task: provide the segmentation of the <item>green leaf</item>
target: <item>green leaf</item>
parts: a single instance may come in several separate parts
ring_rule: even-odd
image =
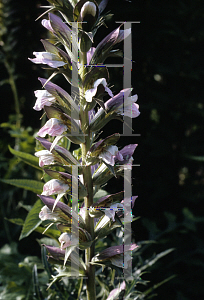
[[[24,220],[20,218],[16,218],[10,219],[5,218],[6,220],[14,224],[23,226],[24,222]]]
[[[33,273],[32,271],[33,279],[33,283],[34,291],[33,296],[38,300],[43,300],[43,299],[40,289],[37,270],[37,265],[35,264],[33,268]]]
[[[103,190],[104,189],[99,189],[95,195],[94,196],[94,202],[96,202],[101,198],[108,195],[107,191]]]
[[[36,228],[35,227],[35,231],[39,233],[44,234],[44,235],[56,240],[57,242],[58,240],[58,238],[61,233],[60,231],[55,229],[50,229],[49,227],[49,229],[45,231],[45,228],[40,226]],[[45,233],[42,232],[46,231],[45,232]]]
[[[13,185],[19,188],[22,188],[27,190],[32,191],[37,194],[41,194],[43,190],[44,183],[40,182],[40,181],[25,179],[0,179],[0,181],[8,184]]]
[[[11,153],[19,158],[24,162],[30,165],[35,168],[40,169],[38,170],[42,170],[39,166],[39,158],[36,157],[30,154],[23,152],[17,151],[13,149],[9,146],[8,145],[9,150]]]
[[[39,226],[42,222],[43,221],[39,219],[39,213],[43,205],[40,199],[38,200],[37,200],[30,212],[29,212],[27,216],[24,224],[22,230],[19,240],[20,240],[26,237]]]

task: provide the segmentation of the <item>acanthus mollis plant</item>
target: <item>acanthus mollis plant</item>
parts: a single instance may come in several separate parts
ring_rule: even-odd
[[[33,63],[45,65],[54,72],[48,79],[39,78],[43,89],[35,91],[36,101],[34,109],[39,111],[43,109],[48,119],[44,125],[37,133],[37,139],[43,149],[34,153],[39,159],[39,165],[43,170],[46,178],[50,179],[44,184],[43,191],[39,196],[44,205],[39,214],[40,221],[46,221],[47,226],[44,233],[47,233],[52,225],[60,233],[58,237],[58,246],[45,245],[48,255],[48,262],[58,265],[52,281],[50,287],[55,283],[57,279],[71,277],[74,271],[78,272],[78,276],[85,279],[87,300],[96,300],[96,279],[101,267],[107,266],[116,271],[121,275],[124,269],[131,268],[131,253],[139,247],[135,244],[117,245],[104,248],[100,252],[96,252],[98,242],[106,237],[114,230],[123,230],[125,213],[124,202],[130,201],[133,208],[136,195],[124,200],[124,191],[119,191],[115,194],[103,194],[103,197],[96,197],[101,188],[105,184],[113,177],[124,176],[124,169],[132,167],[133,157],[137,144],[130,144],[121,149],[117,145],[121,134],[116,133],[103,139],[99,139],[100,131],[106,124],[115,119],[123,121],[123,115],[134,119],[140,115],[139,106],[135,103],[138,95],[130,96],[132,88],[123,89],[115,96],[109,87],[109,73],[107,68],[103,65],[107,57],[121,55],[121,51],[114,48],[117,44],[121,42],[130,34],[130,30],[122,30],[120,26],[107,35],[96,47],[92,46],[97,29],[104,24],[107,17],[103,12],[109,0],[79,0],[50,0],[50,6],[48,10],[48,19],[43,19],[42,24],[53,35],[51,40],[41,40],[45,50],[41,52],[33,52],[35,58],[29,58]],[[126,292],[126,284],[123,279],[110,293],[106,300],[122,298]],[[59,86],[50,81],[57,75],[62,76],[76,89],[70,94]],[[67,139],[80,147],[71,153],[69,148],[64,147],[63,141]],[[76,212],[71,206],[76,190],[80,207]],[[77,238],[73,233],[73,229],[78,232]],[[109,100],[104,101],[104,96],[109,96]],[[77,71],[77,77],[73,70]],[[77,174],[73,172],[77,169]],[[126,294],[128,298],[131,294]]]

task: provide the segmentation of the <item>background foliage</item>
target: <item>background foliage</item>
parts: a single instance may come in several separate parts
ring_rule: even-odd
[[[153,285],[174,274],[178,276],[157,289],[158,299],[172,300],[176,299],[180,300],[199,299],[204,296],[203,275],[204,254],[203,229],[204,168],[203,119],[204,114],[203,87],[203,62],[202,43],[204,36],[204,3],[199,0],[159,1],[155,0],[121,1],[112,0],[106,8],[114,13],[116,21],[141,21],[141,24],[132,24],[132,50],[133,58],[132,85],[139,98],[141,115],[133,125],[135,133],[141,133],[139,137],[125,138],[124,143],[139,143],[134,158],[141,166],[133,170],[133,195],[139,195],[135,206],[134,215],[142,217],[132,225],[135,241],[148,240],[156,241],[145,250],[142,259],[169,248],[176,248],[173,252],[155,264],[144,277],[149,280]],[[33,91],[42,87],[36,78],[46,76],[46,71],[30,63],[26,57],[32,57],[32,52],[43,48],[39,41],[46,33],[39,22],[33,22],[42,11],[38,4],[47,5],[47,1],[2,0],[0,4],[0,51],[1,116],[0,171],[1,179],[22,178],[35,180],[40,178],[40,173],[9,153],[8,145],[15,149],[33,154],[35,145],[33,134],[40,128],[40,114],[32,110],[35,100]],[[24,191],[12,186],[1,183],[1,229],[0,234],[1,248],[1,290],[11,293],[6,299],[12,299],[12,290],[18,291],[19,286],[28,286],[28,277],[23,268],[31,275],[33,262],[29,264],[29,257],[24,265],[22,262],[26,257],[35,256],[36,262],[40,264],[40,246],[36,240],[42,236],[35,232],[28,238],[18,241],[22,227],[7,222],[5,218],[24,218],[36,200],[36,195],[29,191]],[[123,71],[117,69],[110,72],[115,92],[121,88]],[[114,123],[108,128],[111,135],[116,130],[123,133],[119,123]],[[110,182],[107,190],[114,194],[116,184]],[[101,28],[98,33],[98,37],[107,34],[107,29]],[[108,32],[117,26],[111,20],[108,25]],[[8,285],[6,278],[11,278]],[[141,290],[147,288],[142,286]]]

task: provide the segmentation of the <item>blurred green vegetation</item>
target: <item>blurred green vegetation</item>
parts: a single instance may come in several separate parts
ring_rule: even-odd
[[[141,259],[146,259],[155,253],[171,248],[176,249],[152,267],[145,277],[153,285],[175,274],[175,278],[161,286],[156,292],[152,291],[152,295],[158,293],[158,299],[173,300],[181,300],[202,299],[204,295],[204,245],[203,236],[204,208],[202,204],[204,196],[204,162],[203,123],[204,111],[203,66],[204,8],[203,0],[160,1],[156,0],[137,1],[111,0],[107,9],[114,13],[116,21],[141,21],[141,24],[132,24],[132,48],[133,62],[132,79],[133,93],[138,93],[141,116],[133,122],[134,131],[142,136],[121,138],[122,144],[139,143],[134,158],[141,166],[134,169],[132,178],[133,188],[133,195],[139,195],[133,213],[141,218],[133,224],[133,235],[136,241],[153,240],[152,245],[145,248]],[[1,179],[25,178],[24,179],[40,180],[41,173],[12,155],[7,148],[9,144],[13,149],[33,154],[35,146],[34,133],[41,127],[40,114],[32,110],[35,100],[33,91],[42,88],[36,78],[46,76],[45,70],[29,62],[26,57],[32,57],[32,52],[43,50],[39,39],[45,37],[45,31],[39,22],[33,22],[42,11],[38,4],[47,5],[47,1],[3,0],[0,3],[0,56],[1,116],[0,171]],[[42,237],[38,232],[18,242],[21,227],[8,222],[5,218],[24,218],[37,199],[36,194],[1,183],[1,206],[0,231],[2,271],[0,275],[1,293],[6,285],[5,277],[9,268],[15,271],[9,283],[6,293],[14,290],[18,293],[19,286],[28,287],[34,263],[40,264],[40,247],[36,240]],[[112,83],[116,91],[121,89],[123,70],[110,69]],[[27,257],[33,256],[32,263],[23,272],[17,265]],[[111,134],[122,128],[116,122],[105,128]],[[104,35],[117,25],[113,22],[108,25],[108,30],[104,28],[99,31],[98,39],[100,40],[100,31]],[[110,192],[118,192],[116,183],[107,185]],[[33,297],[21,291],[20,296]],[[12,295],[6,295],[4,299],[12,299]],[[18,282],[17,277],[21,277]]]

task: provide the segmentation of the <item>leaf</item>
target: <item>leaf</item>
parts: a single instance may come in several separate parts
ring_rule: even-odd
[[[43,300],[43,299],[40,289],[37,270],[37,265],[35,264],[33,268],[33,272],[32,273],[33,277],[33,281],[34,291],[33,296],[38,300]]]
[[[42,182],[34,180],[24,179],[0,179],[0,181],[11,185],[31,191],[35,193],[40,194],[42,193],[44,184]]]
[[[26,237],[39,226],[42,222],[43,221],[39,219],[39,213],[43,205],[42,204],[41,199],[37,200],[30,212],[29,212],[27,216],[24,224],[22,230],[19,240],[20,240]]]
[[[44,235],[56,240],[57,242],[58,240],[58,238],[60,234],[60,231],[59,230],[51,229],[49,228],[44,234]],[[43,234],[43,233],[45,230],[45,228],[40,226],[36,228],[35,227],[35,231],[39,233]]]
[[[5,218],[6,220],[14,224],[23,226],[24,222],[24,220],[20,218],[16,218],[10,219]]]
[[[113,203],[122,201],[124,198],[124,192],[122,191],[120,192],[115,194],[107,195],[107,192],[106,195],[101,197],[101,198],[98,199],[98,201],[94,202],[93,207],[107,207],[107,205],[109,205]],[[102,191],[104,190],[100,190],[98,191]],[[97,191],[97,193],[96,196],[98,193]],[[94,199],[95,201],[95,196]]]
[[[96,202],[103,197],[107,196],[108,194],[108,192],[102,189],[99,189],[95,195],[94,196],[94,202]]]
[[[37,169],[42,170],[39,166],[39,158],[36,157],[30,154],[24,152],[18,151],[17,151],[13,149],[9,146],[8,145],[9,150],[11,153],[19,158],[24,162],[28,164]]]

